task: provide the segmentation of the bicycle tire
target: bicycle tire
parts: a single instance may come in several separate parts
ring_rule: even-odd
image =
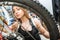
[[[58,40],[59,35],[59,31],[56,24],[55,19],[54,21],[50,14],[50,12],[48,12],[48,10],[39,3],[35,2],[37,1],[29,0],[1,0],[0,2],[9,1],[9,2],[13,2],[20,3],[29,7],[31,11],[32,9],[36,12],[38,13],[35,13],[37,16],[41,17],[42,15],[42,19],[46,25],[48,30],[50,34],[50,40]],[[41,15],[41,16],[40,16],[40,15]]]

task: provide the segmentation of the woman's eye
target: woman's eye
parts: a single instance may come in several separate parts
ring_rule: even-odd
[[[17,8],[17,10],[20,10],[20,8]]]

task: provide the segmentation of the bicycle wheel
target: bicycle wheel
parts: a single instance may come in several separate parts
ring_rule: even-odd
[[[50,40],[57,40],[59,36],[59,31],[55,22],[48,11],[40,4],[38,3],[35,2],[37,1],[27,0],[4,0],[0,1],[0,6],[2,6],[2,4],[6,5],[10,5],[14,6],[14,5],[22,7],[28,10],[29,10],[34,13],[40,18],[43,20],[49,33],[50,33]]]

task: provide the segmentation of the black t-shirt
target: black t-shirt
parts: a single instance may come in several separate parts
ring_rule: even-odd
[[[38,31],[34,25],[33,24],[31,19],[29,19],[29,21],[32,27],[32,30],[31,31],[27,31],[37,40],[40,40],[40,35],[39,37]],[[25,31],[21,29],[21,25],[20,28],[19,27],[18,32],[22,34],[26,39],[24,40],[33,40],[33,38]]]

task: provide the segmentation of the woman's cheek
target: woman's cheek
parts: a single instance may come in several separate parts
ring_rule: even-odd
[[[17,18],[16,14],[13,15]]]

